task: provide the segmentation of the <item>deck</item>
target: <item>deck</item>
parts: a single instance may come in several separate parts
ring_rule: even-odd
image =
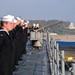
[[[13,75],[50,75],[50,72],[48,60],[45,48],[44,50],[42,49],[32,49],[32,47],[31,46],[27,46],[27,54],[23,54],[22,59],[21,57],[22,60],[18,62],[19,64],[20,65],[16,65],[16,69],[13,73]]]

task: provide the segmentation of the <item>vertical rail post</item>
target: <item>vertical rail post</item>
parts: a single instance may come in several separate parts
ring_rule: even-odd
[[[75,63],[72,63],[73,73],[72,75],[75,75]]]
[[[52,75],[54,75],[54,40],[52,40]]]
[[[59,75],[59,52],[58,54],[59,50],[59,45],[57,43],[57,47],[56,56],[57,62],[56,60],[57,64],[57,75]]]
[[[52,51],[53,51],[52,46],[52,38],[50,38],[50,59],[51,71],[52,75],[53,75],[53,63],[52,65],[53,60]]]
[[[57,68],[56,65],[57,67],[56,59],[57,61],[56,56],[56,48],[57,50],[56,44],[56,40],[55,42],[55,71],[56,75],[57,75]]]
[[[61,61],[61,65],[62,75],[65,75],[65,67],[64,56],[64,51],[61,51],[61,58],[62,56]]]

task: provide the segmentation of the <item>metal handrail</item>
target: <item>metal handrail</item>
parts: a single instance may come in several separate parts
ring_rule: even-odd
[[[59,52],[61,51],[59,51],[59,46],[56,42],[55,40],[54,42],[54,39],[50,37],[49,32],[47,32],[47,36],[46,43],[49,57],[50,62],[51,70],[52,75],[65,75],[65,63],[69,70],[70,67],[69,66],[64,59],[64,51]],[[63,64],[61,66],[62,67],[60,72],[59,64],[60,65],[59,60],[59,56],[60,58],[60,60]],[[70,70],[71,75],[73,75],[75,73],[72,74],[72,72],[74,71]]]

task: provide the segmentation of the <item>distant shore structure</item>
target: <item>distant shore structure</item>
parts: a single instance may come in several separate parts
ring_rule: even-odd
[[[50,33],[50,35],[57,35],[57,33]]]
[[[68,28],[71,29],[75,29],[75,25],[72,23],[71,22]]]
[[[52,39],[53,37],[55,41],[62,41],[71,42],[75,42],[75,35],[51,35]]]

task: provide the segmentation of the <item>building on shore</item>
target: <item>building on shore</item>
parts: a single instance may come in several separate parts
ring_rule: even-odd
[[[66,27],[70,29],[75,29],[75,25],[72,23],[70,23],[69,27]]]

